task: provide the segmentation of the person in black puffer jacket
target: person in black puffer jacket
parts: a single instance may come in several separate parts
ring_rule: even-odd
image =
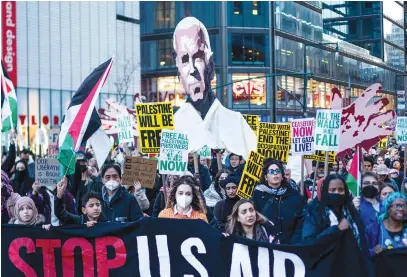
[[[303,198],[300,193],[292,188],[287,182],[284,176],[284,168],[280,161],[269,159],[265,159],[262,173],[264,180],[264,184],[257,185],[251,199],[254,203],[256,210],[258,211],[274,223],[277,231],[276,238],[282,244],[293,244],[301,242],[302,230],[304,215],[304,211],[303,211],[305,203]]]

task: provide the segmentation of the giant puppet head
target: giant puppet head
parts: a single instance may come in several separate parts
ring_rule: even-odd
[[[197,19],[193,17],[186,17],[179,22],[174,32],[173,39],[174,57],[178,71],[180,81],[183,86],[185,91],[188,96],[187,101],[191,103],[200,113],[203,119],[215,99],[210,86],[211,81],[214,77],[214,70],[212,54],[208,32],[204,25]]]

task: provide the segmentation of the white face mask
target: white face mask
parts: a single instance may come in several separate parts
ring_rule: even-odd
[[[106,182],[105,182],[104,186],[109,190],[112,191],[116,189],[120,186],[120,183],[114,180],[110,180]]]
[[[191,204],[192,200],[192,196],[188,196],[186,195],[178,196],[177,194],[176,199],[176,201],[177,205],[178,205],[183,208],[185,209],[187,207]]]

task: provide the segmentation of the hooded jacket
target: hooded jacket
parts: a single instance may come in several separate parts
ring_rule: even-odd
[[[269,193],[266,185],[258,185],[255,189],[254,193],[251,199],[254,203],[256,210],[262,214],[275,225],[275,230],[277,231],[276,238],[283,244],[293,244],[301,242],[302,231],[304,215],[304,202],[303,198],[299,192],[295,190],[290,186],[285,186],[286,190],[283,195],[279,196]]]
[[[113,222],[127,222],[136,221],[143,216],[142,212],[136,198],[132,195],[128,193],[126,188],[124,186],[120,186],[114,193],[114,194],[110,200],[106,188],[102,186],[102,197],[103,201],[102,206],[102,212],[104,216],[108,221]]]

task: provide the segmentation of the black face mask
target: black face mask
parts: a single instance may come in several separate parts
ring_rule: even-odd
[[[15,179],[19,181],[22,181],[24,178],[26,174],[26,170],[24,170],[20,171],[16,170],[15,175]]]
[[[345,195],[334,193],[328,193],[328,205],[334,207],[338,207],[342,206],[345,202]]]
[[[375,187],[371,185],[370,185],[363,187],[362,191],[362,195],[366,198],[371,198],[369,199],[375,198],[378,194],[378,189]]]
[[[79,169],[82,173],[86,172],[87,168],[87,166],[85,165],[79,165]]]

